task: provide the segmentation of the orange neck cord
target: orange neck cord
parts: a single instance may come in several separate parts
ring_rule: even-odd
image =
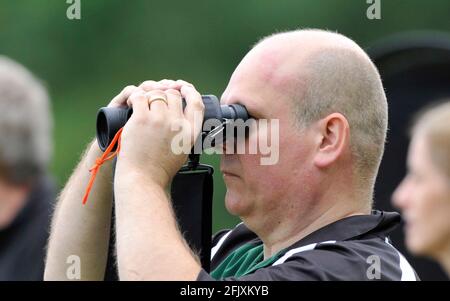
[[[89,171],[91,175],[85,194],[82,201],[83,205],[85,205],[87,201],[90,192],[94,183],[94,181],[99,170],[102,164],[118,155],[120,150],[121,142],[121,134],[123,130],[123,128],[121,128],[116,134],[108,147],[102,155],[102,156],[96,159],[95,163],[91,168]],[[111,152],[114,147],[117,142],[117,148],[112,154]]]

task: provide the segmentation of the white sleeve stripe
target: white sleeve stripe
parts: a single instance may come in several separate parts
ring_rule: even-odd
[[[211,255],[210,259],[212,260],[215,255],[226,239],[231,233],[233,231],[231,230],[226,233],[226,234],[222,236],[218,242],[211,250]]]
[[[211,261],[215,255],[220,248],[223,244],[226,239],[232,231],[242,224],[244,223],[242,222],[235,226],[233,230],[228,231],[227,233],[223,235],[215,246],[211,248],[211,252],[210,259]]]
[[[389,240],[386,236],[385,242],[395,250],[398,254],[400,263],[399,261],[400,268],[402,272],[401,279],[401,281],[417,281],[415,273],[413,269],[409,263],[406,259],[393,245],[389,243]]]

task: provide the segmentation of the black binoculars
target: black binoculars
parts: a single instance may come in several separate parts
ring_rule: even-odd
[[[98,143],[102,151],[105,151],[113,139],[119,129],[123,127],[131,116],[133,112],[132,108],[113,108],[103,107],[98,112],[97,116],[96,131]],[[203,124],[208,120],[217,120],[222,126],[228,122],[237,120],[239,119],[245,121],[250,118],[249,114],[244,106],[239,104],[221,105],[217,97],[213,95],[202,95],[202,98],[205,108]],[[202,137],[205,138],[211,133],[218,130],[219,127],[213,127],[207,131],[202,130]],[[185,108],[186,104],[185,100],[183,98],[183,109]]]
[[[199,162],[200,153],[195,152],[195,145],[189,154],[187,164],[183,166],[172,180],[171,187],[171,198],[181,230],[187,241],[194,249],[199,250],[202,267],[209,272],[212,229],[212,208],[213,186],[213,167]],[[245,126],[245,121],[251,118],[243,104],[220,105],[218,98],[213,95],[201,95],[205,108],[201,136],[197,141],[202,143],[200,150],[225,142],[229,143],[228,135],[236,139],[241,133],[238,121],[243,121]],[[109,108],[105,107],[98,110],[96,127],[98,143],[103,152],[107,149],[117,132],[126,124],[133,112],[132,108]],[[183,98],[183,109],[187,106]],[[248,135],[247,129],[244,135]]]

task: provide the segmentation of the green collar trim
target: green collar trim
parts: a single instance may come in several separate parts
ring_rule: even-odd
[[[282,255],[283,251],[281,251],[269,258],[263,261],[264,255],[263,245],[262,243],[258,245],[247,243],[235,250],[226,257],[210,274],[214,279],[219,280],[228,277],[240,277],[251,273],[258,269],[271,265]]]

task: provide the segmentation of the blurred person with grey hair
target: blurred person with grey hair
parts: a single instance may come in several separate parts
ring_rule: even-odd
[[[54,198],[54,185],[47,172],[47,168],[51,155],[52,144],[51,139],[52,122],[47,91],[39,81],[25,68],[7,57],[0,56],[0,280],[42,280],[44,266],[45,248],[48,232],[51,204]]]
[[[411,252],[417,255],[430,257],[438,261],[450,276],[450,101],[448,101],[422,112],[412,128],[412,140],[410,144],[407,162],[408,168],[408,173],[393,195],[393,204],[401,209],[406,223],[406,245]]]

